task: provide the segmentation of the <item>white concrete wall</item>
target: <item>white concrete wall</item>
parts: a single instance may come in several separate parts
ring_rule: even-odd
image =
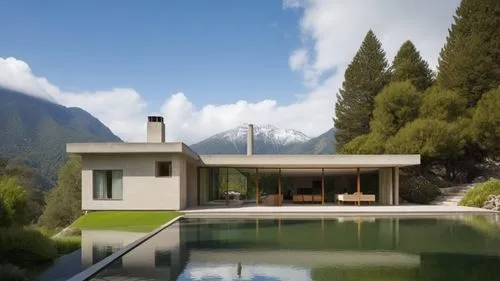
[[[378,203],[384,205],[393,205],[393,176],[392,174],[393,168],[381,168],[379,171],[379,194]]]
[[[174,154],[128,154],[114,155],[92,154],[85,154],[82,158],[82,210],[178,210],[184,208],[186,204],[186,161],[183,156]],[[93,170],[123,170],[123,200],[105,200],[93,199]],[[155,177],[156,167],[156,161],[172,161],[172,177]]]

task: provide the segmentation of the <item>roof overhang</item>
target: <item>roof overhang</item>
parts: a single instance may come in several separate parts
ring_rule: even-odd
[[[369,155],[343,155],[335,154],[333,155],[253,155],[249,156],[245,155],[200,155],[201,162],[207,166],[225,167],[268,168],[363,168],[403,167],[407,166],[420,165],[420,154],[391,154]]]
[[[147,154],[152,153],[156,154],[161,153],[175,153],[184,154],[195,160],[199,160],[199,156],[188,147],[188,146],[181,142],[171,142],[169,143],[68,143],[66,146],[67,153],[76,154]]]

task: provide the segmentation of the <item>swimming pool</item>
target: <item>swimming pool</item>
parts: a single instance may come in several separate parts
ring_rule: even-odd
[[[207,218],[182,219],[163,230],[103,269],[90,280],[388,280],[500,280],[500,226],[491,222],[491,216],[419,217],[381,218],[365,217],[317,218],[313,219],[283,218],[264,219],[260,218],[223,219]],[[91,260],[113,252],[113,245],[107,245],[104,239],[92,244],[92,237],[82,233],[82,239],[92,246],[88,251],[82,246],[82,258]]]

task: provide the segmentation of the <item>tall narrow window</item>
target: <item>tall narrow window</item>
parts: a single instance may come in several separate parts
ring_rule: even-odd
[[[123,196],[123,172],[120,170],[93,170],[93,199],[115,199],[120,200]]]
[[[157,162],[156,165],[156,177],[171,177],[172,175],[172,162],[170,161],[166,161],[162,162]]]

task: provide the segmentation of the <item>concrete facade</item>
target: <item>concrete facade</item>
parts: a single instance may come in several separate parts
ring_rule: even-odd
[[[253,126],[249,126],[247,155],[199,155],[182,142],[165,142],[163,117],[151,116],[148,120],[147,143],[75,143],[67,144],[66,151],[71,154],[82,155],[82,209],[91,211],[96,210],[181,210],[205,204],[208,200],[208,192],[200,187],[200,181],[206,186],[206,169],[198,169],[203,167],[279,169],[280,174],[293,176],[294,190],[300,187],[311,187],[313,179],[321,179],[321,174],[330,175],[340,175],[334,185],[336,192],[348,189],[353,184],[342,174],[351,173],[358,168],[365,172],[378,172],[379,182],[377,203],[384,205],[397,205],[399,193],[399,167],[420,165],[420,155],[253,155]],[[121,187],[119,194],[115,196],[115,185]],[[162,165],[157,162],[170,162],[170,165]],[[325,186],[325,193],[333,186]],[[170,174],[165,176],[160,173]]]
[[[182,155],[168,154],[134,154],[130,155],[118,154],[84,154],[82,157],[82,210],[177,210],[187,208],[186,196],[187,184],[187,165],[194,165]],[[113,199],[94,199],[93,190],[93,170],[123,170],[123,194],[121,200]],[[172,161],[172,175],[169,177],[156,177],[155,173],[157,161]],[[195,185],[191,180],[190,185]]]

